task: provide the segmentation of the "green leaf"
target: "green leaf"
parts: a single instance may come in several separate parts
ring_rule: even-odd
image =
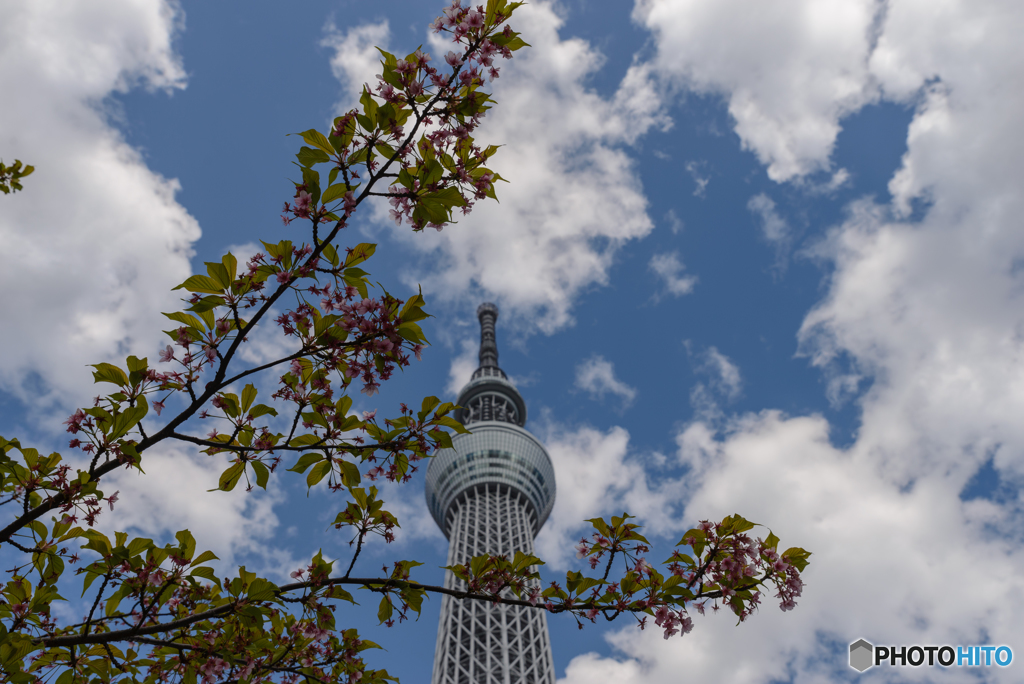
[[[175,290],[184,288],[191,292],[197,293],[220,294],[225,288],[220,286],[215,280],[207,276],[197,275],[193,275],[181,284],[171,289]]]
[[[105,614],[108,618],[115,614],[119,605],[125,594],[130,591],[130,586],[126,584],[122,584],[118,588],[107,600],[105,610]]]
[[[349,164],[353,165],[365,162],[367,159],[369,151],[367,147],[359,147],[349,155],[348,160]],[[366,117],[359,116],[360,119],[365,119]],[[368,128],[371,126],[365,126]]]
[[[429,317],[431,316],[423,311],[422,306],[426,303],[421,293],[409,298],[404,305],[399,315],[400,320],[404,323],[412,323]]]
[[[337,251],[332,244],[328,243],[323,247],[322,253],[327,260],[333,265],[338,265],[338,258]]]
[[[413,189],[415,183],[415,179],[412,172],[408,169],[404,168],[399,171],[397,182],[399,183],[409,190]]]
[[[423,421],[431,411],[441,403],[437,397],[433,396],[429,396],[422,399],[421,409],[418,413],[419,420]]]
[[[219,582],[216,577],[214,569],[208,566],[201,566],[193,568],[189,573],[189,576],[206,578],[212,582],[219,585]]]
[[[250,584],[248,590],[249,599],[253,601],[266,601],[274,598],[278,590],[278,586],[262,578],[256,578]]]
[[[342,483],[347,487],[351,487],[359,484],[361,480],[361,475],[357,466],[352,462],[343,460],[341,463],[341,475]]]
[[[377,117],[378,105],[371,95],[369,91],[368,87],[364,86],[363,92],[360,98],[360,102],[363,106],[365,118],[368,119],[369,125],[364,127],[371,130],[377,127]]]
[[[176,322],[182,323],[186,326],[195,328],[201,330],[203,327],[203,323],[199,319],[192,315],[180,312],[175,312],[173,313],[163,313],[164,316]]]
[[[424,186],[436,184],[442,177],[444,170],[440,163],[435,158],[425,163],[420,173],[421,182]]]
[[[321,192],[318,172],[310,168],[302,167],[303,182],[307,186],[307,190],[311,196],[312,207],[318,206]]]
[[[611,537],[612,535],[610,529],[605,521],[601,518],[596,518],[592,519],[588,519],[587,522],[590,522],[598,532],[601,535],[605,537]]]
[[[153,546],[153,543],[151,539],[143,538],[134,538],[128,545],[128,552],[131,557],[139,554]]]
[[[357,265],[369,259],[375,252],[377,244],[373,243],[360,243],[353,248],[348,252],[344,266],[347,269]]]
[[[324,192],[321,200],[324,205],[343,197],[349,188],[345,183],[338,183],[328,187]]]
[[[301,456],[297,462],[293,467],[288,469],[288,471],[302,473],[311,465],[325,458],[321,453],[308,453]]]
[[[393,607],[390,600],[390,597],[384,596],[381,601],[378,612],[379,623],[381,624],[390,619],[393,613]]]
[[[331,470],[331,465],[329,461],[323,460],[315,465],[307,476],[307,484],[310,488],[320,482]]]
[[[269,470],[266,465],[259,461],[251,461],[256,479],[257,485],[265,490],[269,477]]]
[[[741,533],[749,530],[756,526],[756,523],[751,522],[736,514],[726,517],[722,522],[722,528],[721,532],[722,536],[732,533]]]
[[[381,47],[376,47],[383,57],[382,64],[386,66],[390,66],[394,67],[397,63],[397,59],[395,55],[380,48]]]
[[[311,433],[307,433],[295,437],[289,442],[289,446],[295,447],[296,446],[306,446],[319,443],[323,441],[323,438]]]
[[[343,600],[355,604],[356,603],[351,593],[339,586],[335,585],[330,590],[327,595],[328,598]]]
[[[179,545],[185,557],[190,559],[194,553],[196,546],[196,541],[191,533],[188,529],[175,532],[175,537],[179,543]]]
[[[253,416],[254,419],[268,414],[277,417],[278,413],[277,410],[265,405],[261,404],[255,406],[249,411],[249,415]]]
[[[133,355],[127,357],[126,363],[129,373],[145,372],[148,368],[148,358],[139,359]]]
[[[330,161],[328,154],[320,150],[302,146],[296,157],[302,166],[306,168],[310,168],[317,164],[324,163]]]
[[[299,134],[309,144],[317,148],[321,151],[328,155],[333,154],[334,150],[327,137],[315,129],[310,129]]]
[[[209,277],[219,286],[220,290],[224,290],[229,289],[233,280],[233,276],[228,274],[227,269],[223,263],[217,262],[205,262]]]
[[[196,311],[196,312],[209,330],[214,330],[216,323],[215,318],[213,312],[209,310],[203,311]]]
[[[131,430],[134,426],[138,424],[148,411],[148,403],[145,396],[140,396],[138,405],[130,408],[119,414],[115,415],[111,426],[106,432],[108,439],[113,440],[121,438]]]
[[[106,363],[92,364],[97,370],[93,372],[94,383],[107,382],[123,387],[128,386],[128,378],[126,373],[121,369],[111,364]]]
[[[213,552],[209,550],[205,550],[198,556],[193,559],[191,563],[190,567],[194,567],[211,560],[220,560]]]
[[[798,571],[802,572],[809,563],[809,557],[813,554],[799,547],[791,547],[781,554],[790,564],[796,567]]]
[[[244,471],[244,463],[240,462],[231,466],[220,475],[218,489],[222,491],[232,491],[237,484]],[[213,492],[218,490],[209,490]]]
[[[237,273],[237,258],[231,253],[229,252],[222,257],[222,264],[228,276],[228,284],[230,285],[235,280]]]
[[[244,412],[248,412],[254,401],[257,395],[257,391],[253,384],[247,384],[243,389],[241,396],[241,410]]]

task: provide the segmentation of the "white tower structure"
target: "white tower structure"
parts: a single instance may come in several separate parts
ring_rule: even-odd
[[[555,480],[551,460],[542,444],[523,427],[526,420],[526,403],[499,366],[494,326],[499,312],[494,304],[484,303],[476,310],[481,326],[480,366],[460,393],[455,417],[473,432],[453,437],[453,446],[432,457],[426,479],[427,508],[450,542],[448,565],[464,564],[472,557],[483,554],[514,556],[515,552],[534,553],[534,539],[550,513],[555,499]],[[492,604],[481,601],[462,601],[444,596],[442,606],[431,684],[554,684],[555,676],[545,610]],[[467,588],[448,571],[444,586],[454,589]]]

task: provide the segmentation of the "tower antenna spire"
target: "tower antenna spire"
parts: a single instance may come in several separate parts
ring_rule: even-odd
[[[497,306],[492,303],[482,303],[477,310],[477,314],[481,329],[481,339],[479,355],[479,367],[473,378],[500,373],[504,377],[498,365],[498,352],[495,333],[495,326],[499,312]],[[498,373],[489,373],[483,369],[494,369]]]

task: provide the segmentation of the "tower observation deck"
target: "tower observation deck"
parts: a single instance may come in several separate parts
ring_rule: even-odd
[[[514,556],[516,551],[533,554],[535,537],[551,512],[555,497],[555,480],[551,460],[542,444],[524,428],[527,413],[524,400],[499,366],[494,326],[499,313],[496,306],[485,302],[476,310],[481,326],[480,366],[458,396],[456,418],[473,432],[453,437],[453,448],[443,450],[432,458],[426,476],[426,501],[432,516],[449,540],[448,565],[464,564],[472,557],[483,554]],[[545,611],[534,609],[443,597],[433,672],[432,684],[554,684],[555,676]],[[467,588],[448,571],[444,586],[454,589]]]

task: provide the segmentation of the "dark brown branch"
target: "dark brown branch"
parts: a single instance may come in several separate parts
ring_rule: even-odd
[[[359,452],[367,450],[385,450],[395,446],[405,446],[401,442],[386,442],[360,445],[346,444],[332,444],[322,440],[321,442],[309,445],[300,446],[276,445],[272,447],[272,451],[280,451],[305,452],[323,450],[337,450],[342,449],[354,452]],[[215,442],[181,433],[173,433],[173,438],[201,446],[217,448],[223,451],[244,452],[258,451],[253,447],[248,447]]]
[[[279,587],[276,593],[279,599],[283,599],[283,594],[305,589],[327,587],[337,585],[358,585],[378,593],[385,593],[407,587],[412,587],[431,593],[448,595],[461,600],[471,600],[543,610],[547,610],[545,603],[533,603],[526,600],[503,597],[495,594],[485,594],[453,589],[442,586],[421,584],[415,581],[390,578],[357,578],[343,577],[319,581],[296,582]],[[243,600],[226,604],[202,613],[191,615],[168,623],[136,627],[106,633],[70,635],[51,637],[38,637],[33,641],[46,647],[68,646],[86,644],[100,644],[124,641],[141,641],[139,637],[176,630],[202,621],[227,615],[236,609]],[[548,611],[554,614],[592,609],[604,609],[609,607],[590,600],[569,607],[555,606]],[[705,593],[700,592],[692,600],[722,598],[721,589]],[[738,588],[736,592],[757,587],[764,578]],[[639,612],[644,609],[630,609],[629,612]]]

